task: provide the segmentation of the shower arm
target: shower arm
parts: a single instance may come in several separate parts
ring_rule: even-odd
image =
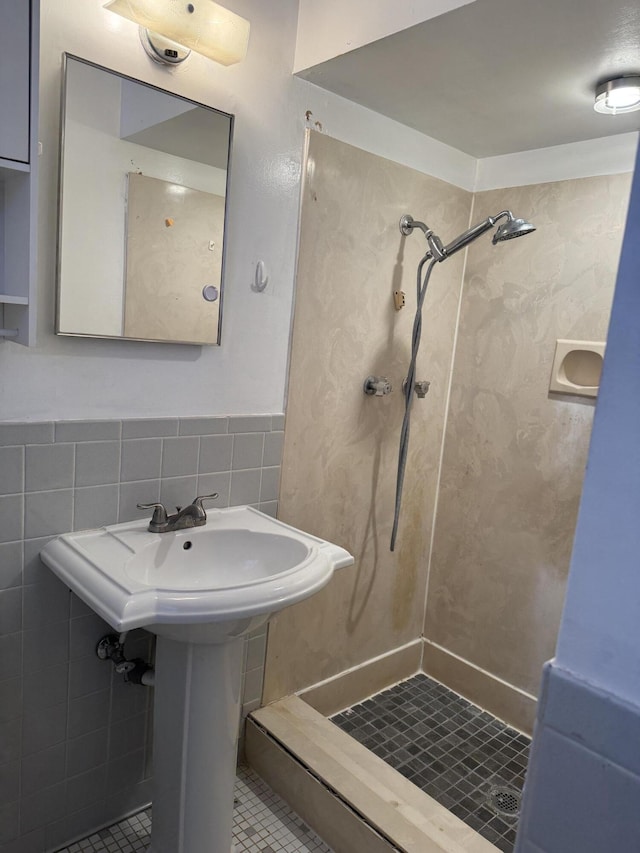
[[[483,221],[464,232],[444,247],[441,240],[425,223],[415,220],[409,215],[403,216],[400,221],[400,227],[401,233],[407,236],[416,228],[422,230],[427,240],[429,247],[427,258],[432,258],[440,262],[465,247],[471,242],[495,226],[500,219],[505,217],[513,221],[513,214],[508,210],[504,210],[494,216],[488,217]]]
[[[485,220],[464,232],[444,247],[444,256],[447,257],[460,250],[480,236],[494,227],[501,218],[506,217],[513,220],[513,214],[508,210],[504,210],[494,216],[487,217]]]

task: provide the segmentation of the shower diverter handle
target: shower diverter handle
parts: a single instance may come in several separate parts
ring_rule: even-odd
[[[367,377],[364,383],[364,393],[368,395],[384,396],[392,392],[392,386],[389,380],[385,377],[372,376]]]
[[[429,390],[430,386],[430,381],[424,380],[416,381],[414,383],[413,389],[416,395],[420,398],[425,398]],[[403,382],[403,391],[406,395],[406,388],[407,382],[406,378]]]

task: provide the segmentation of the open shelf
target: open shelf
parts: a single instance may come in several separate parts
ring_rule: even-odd
[[[4,304],[21,305],[26,306],[30,303],[28,297],[16,296],[5,294],[0,294],[0,303]]]
[[[18,161],[5,159],[0,156],[0,175],[9,174],[16,172],[28,173],[31,171],[31,167],[29,163],[25,163]]]

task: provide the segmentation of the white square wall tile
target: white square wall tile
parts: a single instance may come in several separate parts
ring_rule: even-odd
[[[255,701],[261,701],[264,678],[264,667],[259,667],[254,669],[246,671],[245,676],[242,700],[244,704]]]
[[[157,438],[131,440],[122,442],[121,461],[121,481],[132,481],[151,480],[159,478],[161,472],[162,440]]]
[[[271,467],[262,469],[262,477],[260,493],[260,500],[266,502],[277,500],[279,496],[280,478],[281,469],[278,467]]]
[[[25,503],[24,512],[25,516],[24,531],[25,538],[29,539],[61,534],[72,530],[73,500],[73,489],[37,492],[25,494]]]
[[[231,480],[230,505],[236,505],[254,504],[259,502],[260,497],[261,469],[255,469],[232,471]]]
[[[247,650],[246,667],[247,671],[264,666],[266,650],[266,634],[248,639],[247,646]]]
[[[82,530],[109,525],[117,522],[119,492],[117,484],[76,488],[74,495],[74,530]]]
[[[208,495],[217,493],[218,497],[210,506],[217,508],[221,508],[229,506],[230,485],[231,477],[230,472],[222,472],[220,473],[200,474],[197,479],[197,490],[198,495]]]
[[[120,441],[101,441],[84,443],[76,445],[76,455],[75,482],[76,486],[93,486],[117,483],[119,479],[120,465]]]
[[[283,448],[284,444],[284,432],[277,431],[265,434],[265,439],[263,461],[263,466],[280,466],[282,461]]]
[[[25,450],[25,490],[29,492],[69,488],[73,486],[74,478],[74,444],[52,444],[50,445],[35,445],[27,446]]]
[[[178,506],[183,507],[193,502],[197,495],[197,476],[188,476],[162,479],[161,483],[160,496],[160,502],[165,505],[168,513],[170,514],[177,510]],[[217,502],[212,502],[210,506],[218,506]],[[209,505],[207,502],[207,509]]]
[[[162,468],[162,477],[180,477],[197,474],[200,441],[198,437],[175,437],[173,438],[164,438],[163,443]]]
[[[146,517],[151,518],[152,510],[137,509],[137,504],[147,504],[159,501],[160,491],[160,479],[155,480],[146,480],[121,484],[119,488],[119,506],[118,521],[123,522]]]
[[[9,542],[23,539],[23,499],[22,495],[12,495],[8,496],[0,496],[0,543],[5,542]]]
[[[200,440],[199,473],[212,473],[230,471],[232,462],[233,444],[234,436],[225,434],[221,435],[203,436]]]
[[[24,447],[0,447],[0,494],[10,494],[21,493],[24,489]]]
[[[239,434],[234,436],[234,440],[232,466],[233,470],[244,469],[259,468],[262,464],[264,437],[264,433],[250,433],[248,434]]]

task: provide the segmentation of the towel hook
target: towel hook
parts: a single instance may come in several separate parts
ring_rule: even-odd
[[[253,288],[256,292],[263,292],[266,288],[269,282],[269,276],[265,274],[265,267],[264,263],[261,259],[256,266]]]

